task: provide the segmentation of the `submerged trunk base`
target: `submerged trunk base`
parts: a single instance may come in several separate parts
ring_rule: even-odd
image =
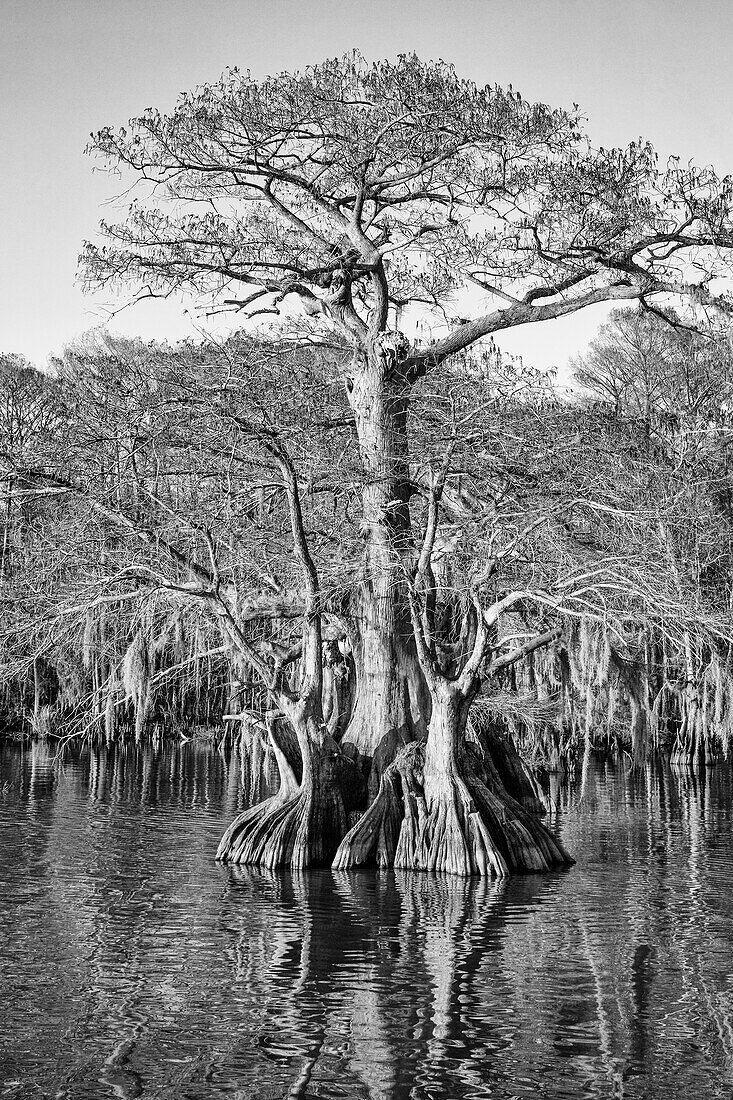
[[[375,799],[346,834],[338,848],[332,864],[333,870],[347,870],[366,865],[388,868],[393,866],[403,813],[402,808],[400,773],[401,762],[408,750],[404,748],[396,758],[383,772]]]
[[[425,745],[415,743],[404,748],[384,774],[377,798],[341,842],[332,867],[341,871],[369,864],[465,876],[475,875],[501,877],[511,873],[544,872],[574,863],[561,844],[536,816],[522,807],[505,789],[493,764],[468,748],[458,756],[453,767],[425,775]]]
[[[216,854],[217,861],[241,865],[254,865],[272,870],[280,868],[300,869],[328,865],[346,828],[346,817],[341,798],[337,791],[317,797],[313,791],[302,788],[276,795],[246,810],[237,817],[224,834]]]
[[[290,797],[275,796],[257,804],[241,813],[228,828],[219,845],[216,855],[217,861],[234,864],[255,865],[270,869],[307,866],[310,861],[305,826],[308,816],[307,797],[299,793]]]
[[[511,868],[502,851],[496,826],[499,820],[487,805],[480,806],[459,770],[421,776],[419,754],[415,754],[417,767],[406,774],[405,816],[402,825],[394,867],[405,870],[418,870],[467,876],[474,875],[505,877]],[[545,865],[530,869],[545,870]]]
[[[720,762],[721,756],[716,750],[714,746],[708,742],[700,744],[681,744],[677,741],[670,755],[670,764],[677,769],[684,770],[698,771],[705,768],[714,766]]]

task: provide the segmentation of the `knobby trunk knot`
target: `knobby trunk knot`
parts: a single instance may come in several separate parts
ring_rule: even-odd
[[[397,365],[407,359],[410,349],[409,341],[403,332],[397,330],[392,331],[384,331],[377,336],[376,345],[388,370],[392,369]]]

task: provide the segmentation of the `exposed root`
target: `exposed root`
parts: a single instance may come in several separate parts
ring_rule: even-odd
[[[521,758],[511,738],[495,735],[482,738],[483,745],[488,753],[505,790],[512,792],[512,797],[527,811],[533,814],[544,815],[546,811],[541,789]]]
[[[424,757],[416,748],[411,762],[405,761],[403,781],[405,813],[395,858],[395,868],[409,870],[422,870],[467,876],[476,874],[502,877],[508,873],[509,868],[478,810],[465,783],[456,775],[425,778],[421,775]]]
[[[413,746],[412,762],[402,758],[402,779],[405,813],[395,858],[395,868],[410,870],[422,870],[466,876],[475,875],[502,877],[511,872],[541,872],[573,862],[557,839],[532,815],[526,811],[499,785],[491,788],[477,774],[478,760],[472,760],[468,753],[462,754],[460,764],[454,770],[423,776],[424,752],[421,746]]]
[[[244,865],[257,865],[271,870],[281,868],[303,869],[329,863],[346,828],[346,814],[338,790],[330,790],[317,796],[315,791],[302,788],[290,788],[246,810],[235,819],[224,835],[217,850],[216,859],[223,862]]]
[[[542,871],[573,864],[574,860],[566,851],[560,841],[542,822],[534,813],[528,811],[521,805],[502,787],[494,787],[484,782],[479,774],[472,770],[469,763],[467,775],[467,784],[481,813],[487,821],[492,834],[503,851],[509,870],[520,873]]]
[[[296,735],[300,758],[298,770],[294,759],[296,748],[278,727],[276,711],[267,715],[268,738],[279,772],[280,786],[276,795],[248,808],[235,819],[222,838],[216,856],[218,861],[243,865],[254,865],[272,870],[285,867],[300,870],[330,862],[347,828],[347,814],[341,788],[342,782],[349,798],[358,798],[362,790],[360,778],[349,761],[343,759],[335,743],[302,702],[291,706],[290,722]]]
[[[557,838],[536,818],[507,793],[491,761],[482,761],[469,750],[461,754],[459,767],[433,776],[424,776],[425,745],[414,743],[403,748],[383,775],[376,799],[341,842],[332,867],[342,871],[368,864],[465,876],[503,877],[510,873],[543,872],[574,862]]]
[[[398,766],[394,761],[382,774],[377,795],[369,807],[344,837],[338,849],[332,865],[334,870],[343,871],[366,865],[376,865],[380,867],[389,867],[393,865],[402,814]]]
[[[298,833],[302,827],[306,807],[305,802],[300,796],[283,798],[277,795],[246,810],[235,819],[222,838],[216,854],[217,861],[238,864],[254,864],[272,869],[290,865]]]

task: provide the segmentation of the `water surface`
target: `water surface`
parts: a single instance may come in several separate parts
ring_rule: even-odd
[[[502,884],[370,871],[351,875],[270,873],[219,867],[213,860],[220,834],[251,792],[240,762],[195,744],[155,751],[131,746],[81,753],[59,765],[46,745],[0,747],[0,1097],[341,1098],[408,1100],[554,1097],[727,1098],[733,1094],[733,875],[730,771],[724,765],[695,778],[658,767],[634,776],[621,766],[601,765],[592,775],[581,802],[574,784],[553,790],[553,821],[579,864],[568,872],[519,877]]]

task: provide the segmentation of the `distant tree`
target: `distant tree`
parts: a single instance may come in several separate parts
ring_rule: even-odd
[[[28,664],[32,672],[32,715],[38,720],[42,701],[41,668],[36,657],[38,648],[33,637],[26,629],[33,619],[23,599],[33,586],[33,579],[25,576],[30,544],[35,540],[35,531],[42,525],[45,507],[33,480],[23,476],[23,471],[41,462],[47,454],[59,417],[57,390],[53,379],[37,370],[21,355],[0,353],[0,455],[13,457],[10,463],[5,462],[0,473],[0,567],[0,647],[7,655],[12,649],[19,662],[0,661],[0,682],[5,681],[4,715],[22,712],[25,702],[23,669]]]
[[[733,393],[733,356],[728,336],[702,335],[682,326],[673,314],[667,319],[642,309],[613,310],[608,321],[600,327],[586,354],[571,361],[576,380],[591,393],[612,405],[616,412],[648,421],[655,416],[719,416],[729,412]]]

